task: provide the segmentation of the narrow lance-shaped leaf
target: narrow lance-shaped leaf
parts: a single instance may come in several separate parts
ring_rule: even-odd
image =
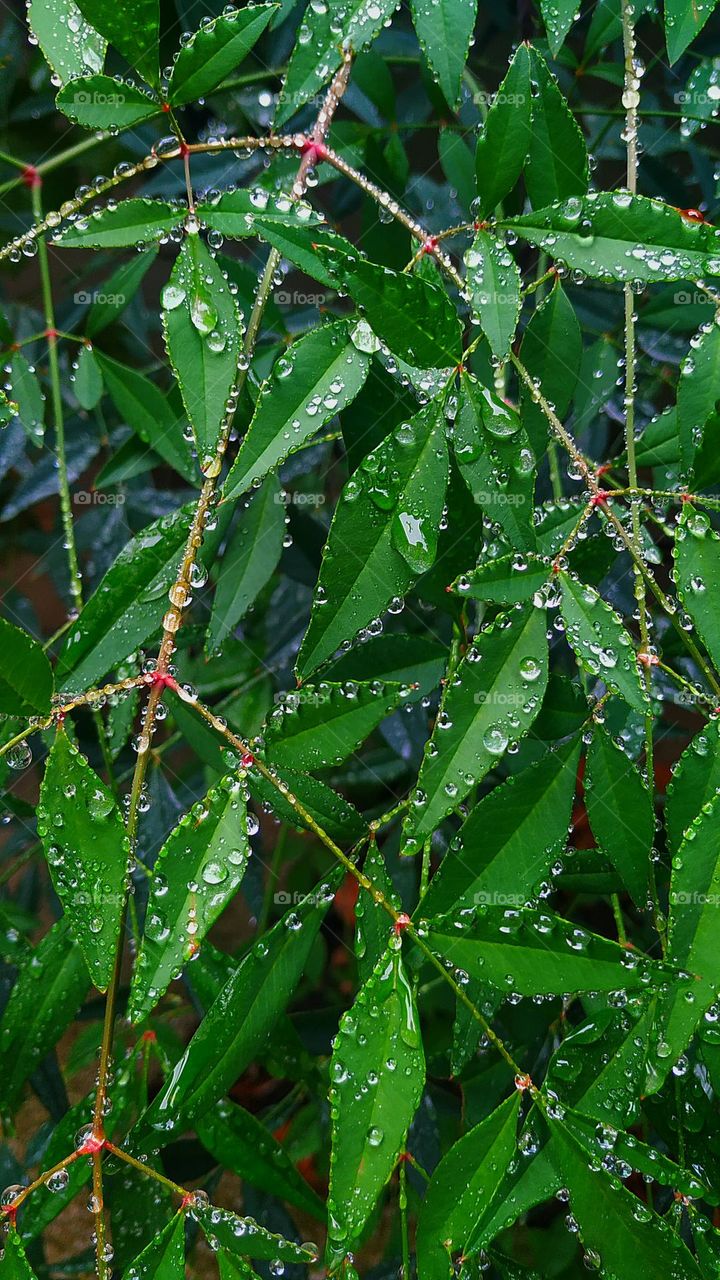
[[[357,53],[374,38],[393,14],[396,0],[337,0],[332,6],[308,5],[298,32],[298,40],[292,55],[279,101],[275,122],[276,127],[283,124],[327,82],[341,64],[343,46],[348,47]]]
[[[313,210],[309,203],[282,192],[273,193],[260,186],[252,189],[238,188],[216,194],[210,201],[198,203],[196,213],[206,226],[219,231],[229,238],[240,239],[252,236],[262,236],[276,227],[279,235],[299,232],[311,242],[317,235],[321,242],[326,224],[324,216]],[[350,247],[343,237],[337,237],[340,244]]]
[[[676,62],[702,29],[715,8],[715,0],[664,0],[664,14],[666,41],[670,65]]]
[[[74,388],[78,401],[83,409],[89,411],[96,407],[102,397],[103,391],[103,379],[99,364],[91,347],[83,344],[78,357],[74,378]]]
[[[460,92],[461,79],[476,19],[477,7],[476,0],[413,0],[412,9],[414,26],[420,43],[436,80],[449,106],[455,106]]]
[[[328,1212],[328,1263],[338,1263],[359,1237],[397,1161],[425,1084],[425,1064],[415,998],[398,950],[388,950],[358,995],[352,1008],[344,1016],[334,1043],[330,1070],[333,1125]]]
[[[507,357],[514,336],[521,308],[521,281],[519,271],[512,255],[504,244],[482,230],[477,233],[472,246],[465,255],[471,305],[494,355],[499,359]]]
[[[649,706],[642,684],[633,643],[620,618],[592,587],[583,584],[566,573],[560,573],[559,578],[562,592],[561,609],[568,639],[582,667],[603,681],[609,689],[624,698],[632,708],[644,714]]]
[[[174,206],[164,201],[142,197],[127,199],[81,218],[66,228],[57,240],[65,248],[125,248],[132,247],[161,238],[182,224],[187,214],[187,208]]]
[[[204,1204],[196,1204],[193,1209],[193,1213],[214,1252],[222,1249],[239,1258],[249,1257],[267,1261],[286,1262],[306,1265],[317,1260],[318,1250],[314,1244],[298,1244],[270,1231],[251,1218],[239,1216],[227,1209],[214,1207]]]
[[[108,392],[117,410],[141,441],[157,453],[185,479],[194,484],[198,484],[199,470],[197,463],[191,456],[191,448],[184,436],[185,418],[177,416],[166,394],[148,378],[131,367],[124,365],[102,353],[95,353]]]
[[[267,756],[274,764],[304,769],[309,771],[336,766],[359,747],[380,723],[406,701],[409,690],[407,686],[376,681],[362,684],[350,681],[343,683],[323,681],[315,685],[305,685],[297,691],[286,694],[268,718],[264,732]]]
[[[516,1134],[521,1095],[517,1091],[488,1116],[453,1145],[435,1169],[420,1209],[417,1231],[417,1259],[419,1280],[446,1280],[451,1270],[453,1256],[459,1251],[465,1255],[464,1246],[471,1240],[478,1217],[485,1212],[497,1193],[509,1164],[516,1154]]]
[[[712,528],[708,516],[685,503],[677,532],[675,546],[675,575],[680,598],[715,665],[720,664],[720,559],[718,552],[720,537]]]
[[[212,464],[229,396],[235,381],[242,329],[240,315],[228,281],[198,234],[187,235],[162,295],[164,334],[169,357],[175,371],[182,396],[194,432],[202,468]]]
[[[355,907],[355,955],[357,963],[359,980],[363,985],[368,982],[375,968],[387,950],[389,914],[377,904],[369,892],[360,890]],[[399,912],[401,905],[387,870],[383,854],[374,841],[370,845],[363,867],[365,874],[388,902]]]
[[[252,4],[242,9],[231,10],[202,24],[192,37],[181,46],[174,63],[168,89],[168,99],[174,106],[199,99],[212,91],[232,72],[237,68],[260,37],[279,6],[274,4]]]
[[[139,87],[107,75],[94,75],[72,80],[61,89],[56,98],[57,105],[69,119],[87,129],[98,130],[130,128],[160,113],[161,103]]]
[[[75,1015],[88,988],[87,970],[81,950],[70,934],[64,918],[52,926],[32,953],[31,962],[26,965],[15,983],[0,1021],[0,1069],[3,1081],[3,1105],[13,1107],[21,1095],[23,1084],[64,1033]]]
[[[55,888],[62,903],[71,929],[83,951],[93,983],[101,992],[107,988],[113,970],[127,880],[130,852],[126,830],[110,791],[71,742],[63,728],[59,727],[48,761],[41,789],[38,811],[38,827]]]
[[[257,939],[220,991],[170,1076],[140,1121],[134,1136],[137,1144],[147,1149],[165,1134],[167,1139],[189,1127],[221,1098],[260,1049],[264,1048],[270,1031],[295,991],[322,920],[334,893],[332,885],[320,884],[298,908],[287,913],[270,932]]]
[[[650,862],[654,833],[654,813],[651,793],[635,767],[621,748],[615,744],[605,729],[597,724],[588,756],[585,783],[585,800],[591,827],[598,845],[612,862],[638,906],[644,908],[647,901]]]
[[[25,631],[0,617],[0,715],[27,717],[45,715],[50,711],[54,680],[50,664],[40,644]]]
[[[365,382],[369,367],[369,357],[355,346],[350,337],[347,323],[340,321],[314,330],[291,345],[275,363],[269,378],[263,383],[252,420],[225,483],[225,497],[229,498],[245,491],[316,433],[333,417],[351,403]]]
[[[100,292],[76,295],[76,300],[90,305],[86,325],[87,336],[93,338],[119,317],[135,296],[146,274],[156,259],[158,249],[152,248],[140,253],[136,252],[111,275]]]
[[[461,356],[462,334],[460,320],[444,289],[420,276],[397,272],[372,262],[356,253],[350,254],[335,248],[326,248],[319,251],[321,258],[354,300],[379,338],[385,342],[393,353],[417,368],[442,368],[457,364]]]
[[[452,585],[457,595],[499,604],[508,605],[531,600],[544,586],[552,572],[551,565],[540,557],[532,554],[515,553],[486,561],[470,572],[462,574]]]
[[[591,193],[583,197],[575,197],[545,209],[500,221],[498,227],[514,229],[516,234],[543,249],[555,260],[592,278],[629,282],[673,281],[720,275],[720,229],[683,217],[679,211],[660,201],[619,191],[614,193]]]
[[[12,1224],[3,1242],[2,1266],[3,1270],[3,1276],[10,1280],[37,1280],[36,1275],[28,1259],[16,1227]]]
[[[514,611],[480,632],[460,664],[452,681],[447,684],[431,740],[426,750],[404,830],[406,853],[416,852],[432,834],[444,817],[462,802],[472,787],[492,769],[511,743],[526,733],[538,712],[546,684],[548,664],[545,609],[530,605]]]
[[[514,187],[522,171],[527,155],[530,142],[531,120],[531,90],[529,49],[525,44],[520,44],[515,52],[507,73],[491,103],[483,129],[478,139],[476,154],[476,169],[479,206],[478,217],[487,217]]]
[[[685,832],[707,803],[713,800],[720,789],[720,720],[715,719],[708,722],[691,740],[673,770],[673,775],[666,792],[664,818],[670,852],[674,854],[679,850]]]
[[[536,470],[535,454],[516,410],[502,401],[468,374],[463,374],[461,386],[462,392],[453,433],[454,452],[462,475],[475,500],[483,509],[489,519],[500,526],[511,545],[518,551],[529,551],[535,549],[536,542],[532,517]]]
[[[223,1100],[197,1123],[198,1137],[216,1161],[261,1190],[291,1203],[320,1221],[325,1220],[325,1207],[323,1202],[292,1162],[289,1154],[261,1120],[251,1113],[227,1100]]]
[[[580,6],[577,0],[540,0],[540,6],[552,56],[556,57],[563,45],[570,29],[579,15]]]
[[[164,1228],[142,1251],[125,1271],[123,1280],[184,1280],[185,1272],[185,1215],[181,1212],[176,1214]]]
[[[248,817],[243,783],[227,776],[184,816],[165,842],[155,864],[146,913],[142,945],[134,971],[128,1010],[129,1019],[138,1023],[158,1001],[173,978],[177,977],[185,964],[196,955],[209,928],[234,895],[244,875],[251,852],[248,836]]]
[[[441,917],[430,929],[427,940],[433,949],[470,977],[491,985],[508,995],[535,996],[594,991],[644,990],[649,983],[666,984],[674,975],[671,967],[655,962],[559,917],[532,908],[506,909],[501,906],[480,906],[472,921],[461,921],[461,931],[454,919]],[[688,979],[682,989],[687,992]]]
[[[402,598],[420,570],[417,566],[430,567],[434,560],[439,523],[445,499],[448,466],[442,406],[436,402],[399,427],[367,457],[346,484],[336,508],[319,577],[311,619],[298,659],[298,674],[304,678],[385,609],[395,599]]]
[[[543,208],[556,201],[586,194],[589,178],[588,154],[583,135],[567,103],[545,61],[536,50],[531,50],[532,73],[535,89],[531,104],[532,126],[525,175],[526,184],[533,208]]]
[[[38,444],[43,440],[45,425],[45,397],[35,370],[29,364],[22,352],[14,352],[10,364],[10,377],[13,396],[17,406],[17,413],[24,428],[33,443]]]
[[[419,905],[418,914],[426,918],[480,904],[520,906],[538,894],[544,879],[566,847],[581,744],[576,739],[558,748],[535,764],[508,779],[479,801],[458,832]]]
[[[656,1214],[621,1183],[620,1179],[602,1168],[601,1152],[592,1153],[564,1123],[553,1122],[553,1159],[558,1173],[569,1192],[570,1209],[578,1224],[580,1238],[590,1267],[622,1280],[655,1280],[659,1275],[685,1280],[700,1280],[701,1273],[692,1255],[673,1230],[668,1220]]]
[[[720,397],[720,325],[714,322],[703,327],[698,335],[691,340],[689,353],[682,365],[677,394],[677,428],[680,446],[680,455],[685,472],[691,467],[695,454],[703,439],[703,434],[707,421],[715,411]]]
[[[259,489],[242,504],[242,510],[222,559],[207,637],[207,647],[210,652],[221,650],[223,643],[233,632],[238,623],[255,601],[260,592],[273,575],[281,556],[285,531],[285,509],[282,492],[275,476],[267,476]]]

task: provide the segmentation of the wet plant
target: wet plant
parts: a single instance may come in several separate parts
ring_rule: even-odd
[[[456,0],[318,0],[224,8],[149,0],[30,0],[27,29],[9,20],[2,38],[4,360],[0,470],[6,590],[0,628],[0,756],[5,824],[0,867],[2,1274],[13,1280],[90,1275],[143,1280],[319,1274],[430,1279],[606,1276],[609,1280],[709,1280],[720,1272],[719,1020],[720,790],[720,463],[716,446],[720,384],[720,231],[714,227],[720,74],[713,0],[540,2],[537,12]]]

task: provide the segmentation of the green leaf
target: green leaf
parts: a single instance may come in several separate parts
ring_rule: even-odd
[[[268,476],[260,487],[245,503],[223,556],[208,631],[207,644],[209,652],[217,652],[253,603],[276,569],[282,550],[285,527],[285,509],[282,492],[275,476]]]
[[[164,201],[144,198],[130,198],[80,218],[64,230],[58,238],[58,243],[65,248],[117,248],[136,247],[140,244],[164,237],[183,223],[187,213],[187,208],[174,206]]]
[[[461,383],[461,396],[453,436],[454,453],[461,473],[476,502],[483,508],[488,519],[500,526],[509,542],[519,551],[533,550],[536,544],[532,513],[535,487],[535,456],[517,411],[502,401],[468,374],[464,374]]]
[[[369,638],[360,646],[339,657],[327,670],[327,678],[334,681],[345,680],[368,681],[374,679],[415,686],[413,693],[408,697],[409,702],[436,689],[447,665],[448,651],[442,643],[423,635],[389,633]]]
[[[198,1122],[197,1130],[200,1140],[218,1163],[267,1194],[287,1201],[319,1221],[325,1221],[325,1208],[324,1203],[296,1168],[285,1149],[273,1136],[265,1124],[253,1114],[226,1099]]]
[[[562,857],[566,847],[581,744],[575,739],[544,756],[535,764],[508,779],[479,801],[458,832],[419,905],[418,914],[425,918],[465,909],[478,904],[521,906],[537,895],[555,862]]]
[[[590,1266],[620,1280],[657,1280],[658,1276],[682,1276],[684,1280],[699,1280],[700,1274],[695,1261],[667,1220],[656,1214],[623,1185],[619,1178],[603,1170],[601,1154],[590,1151],[565,1124],[552,1124],[553,1138],[552,1158],[558,1173],[570,1193],[569,1208],[579,1226],[579,1233],[586,1257],[590,1258]]]
[[[676,62],[702,29],[715,8],[716,0],[664,0],[664,17],[666,41],[669,61],[671,65]]]
[[[417,1259],[419,1280],[446,1280],[451,1271],[453,1254],[459,1252],[465,1257],[465,1246],[471,1241],[478,1220],[494,1200],[509,1165],[516,1153],[516,1134],[521,1095],[517,1091],[453,1145],[435,1169],[420,1209],[417,1230]]]
[[[462,575],[453,585],[453,590],[460,595],[479,600],[507,605],[530,600],[543,588],[551,573],[551,567],[539,556],[517,553],[486,561],[471,572]]]
[[[534,996],[586,992],[642,991],[649,983],[666,984],[672,970],[557,916],[535,909],[484,905],[479,907],[473,921],[461,921],[463,931],[457,931],[457,922],[449,918],[441,919],[430,928],[427,938],[432,949],[475,980],[489,984],[508,995]],[[678,990],[688,992],[677,983]]]
[[[530,54],[527,45],[521,43],[515,52],[507,73],[490,106],[483,129],[478,139],[476,153],[476,170],[479,204],[477,217],[484,218],[493,213],[499,204],[515,185],[523,169],[530,145],[531,129],[531,103]]]
[[[521,278],[515,260],[505,245],[484,231],[479,231],[464,258],[469,286],[471,307],[487,339],[494,356],[501,360],[507,356],[515,334],[521,306]]]
[[[554,59],[562,47],[569,31],[579,15],[580,7],[578,0],[540,0],[540,7],[551,53]]]
[[[95,354],[109,394],[119,414],[136,435],[188,481],[197,485],[199,477],[199,470],[183,434],[184,418],[178,418],[167,395],[146,377],[132,368],[96,351]]]
[[[659,201],[618,191],[614,193],[591,193],[583,198],[575,197],[546,209],[500,221],[499,227],[512,229],[521,237],[547,251],[553,259],[592,278],[625,282],[644,282],[682,280],[720,275],[720,233],[709,225],[684,218],[677,210]]]
[[[82,127],[92,130],[117,130],[132,127],[160,113],[161,105],[157,99],[131,83],[105,75],[93,75],[70,80],[59,92],[56,99],[57,106],[71,120]]]
[[[185,1272],[185,1214],[179,1211],[164,1228],[142,1251],[124,1273],[123,1280],[184,1280]]]
[[[403,685],[385,685],[378,681],[366,684],[351,682],[340,684],[323,681],[315,685],[304,685],[296,691],[284,695],[269,717],[263,734],[269,760],[274,764],[310,771],[337,766],[358,748],[383,720],[407,700],[407,688]]]
[[[190,522],[190,510],[182,509],[170,517],[164,516],[143,530],[125,546],[68,632],[57,670],[57,679],[63,689],[82,691],[98,681],[146,640],[159,625],[169,589],[175,580]]]
[[[138,71],[149,84],[155,86],[159,85],[159,0],[128,0],[120,7],[112,0],[80,0],[79,7],[87,21],[112,45],[120,52],[132,68]]]
[[[511,743],[526,734],[539,710],[547,680],[548,659],[545,609],[525,605],[480,631],[457,669],[454,679],[446,685],[432,737],[428,744],[404,828],[406,853],[416,852],[433,833],[441,821],[498,762]]]
[[[701,442],[707,421],[716,410],[720,396],[720,325],[713,323],[703,327],[698,335],[691,340],[690,350],[682,366],[677,393],[677,429],[680,446],[680,456],[684,471],[688,472]]]
[[[720,560],[718,556],[719,535],[711,528],[708,516],[685,503],[675,540],[675,575],[679,596],[716,667],[720,661]]]
[[[64,1033],[76,1014],[88,987],[87,969],[81,950],[69,933],[67,922],[63,919],[52,926],[34,950],[30,962],[24,965],[13,987],[0,1022],[0,1066],[3,1082],[3,1104],[5,1108],[13,1107],[20,1100],[23,1085]]]
[[[284,123],[318,92],[341,65],[343,47],[347,46],[357,53],[371,42],[394,12],[396,0],[339,0],[331,6],[315,7],[308,5],[298,32],[298,38],[290,61],[281,93],[275,121],[276,128]]]
[[[531,377],[538,380],[541,391],[560,417],[564,417],[569,407],[577,384],[583,351],[582,333],[574,310],[560,282],[556,282],[541,304],[534,312],[523,336],[520,356]],[[541,432],[544,441],[547,430],[542,412],[527,395],[524,399],[524,417],[528,426],[528,416],[535,412],[542,421]]]
[[[54,685],[52,669],[40,644],[26,632],[0,617],[0,714],[8,716],[43,716],[49,714]]]
[[[212,92],[227,76],[238,68],[262,34],[270,20],[280,7],[275,4],[256,4],[205,21],[190,39],[181,46],[174,63],[168,89],[168,101],[175,106],[196,100]]]
[[[193,1206],[193,1215],[200,1225],[214,1252],[221,1248],[240,1258],[251,1257],[263,1260],[306,1264],[317,1260],[317,1248],[311,1244],[297,1244],[269,1231],[251,1218],[241,1217],[229,1210],[202,1204]]]
[[[202,467],[212,462],[230,394],[235,380],[241,343],[242,325],[239,312],[227,279],[198,234],[190,234],[186,237],[162,296],[164,334],[169,357],[176,374],[188,416],[192,425]]]
[[[589,180],[589,168],[587,150],[582,132],[545,61],[537,51],[531,50],[531,57],[533,82],[535,87],[531,105],[532,125],[525,175],[527,189],[533,208],[544,208],[554,202],[586,194]]]
[[[88,74],[102,72],[105,55],[106,41],[84,18],[74,0],[30,0],[28,7],[28,23],[51,69],[62,83]]]
[[[188,1128],[217,1102],[265,1045],[270,1031],[295,992],[319,928],[334,893],[333,887],[323,883],[295,909],[285,915],[270,931],[256,940],[222,988],[163,1087],[139,1122],[139,1132],[132,1136],[146,1149],[164,1138],[168,1141]]]
[[[608,338],[604,336],[582,352],[582,340],[574,310],[570,308],[580,340],[578,346],[580,358],[580,369],[574,396],[574,429],[577,434],[596,424],[597,416],[613,396],[618,376],[618,353]],[[563,357],[563,364],[567,366],[567,360]],[[556,403],[552,395],[547,398]],[[556,286],[552,294],[558,291]],[[572,368],[572,354],[570,363]]]
[[[674,768],[672,778],[667,788],[664,817],[669,847],[673,854],[678,852],[685,832],[707,803],[712,801],[720,788],[720,720],[711,720],[692,739]]]
[[[342,1259],[362,1232],[393,1169],[422,1094],[425,1081],[425,1063],[414,994],[398,951],[386,951],[367,983],[362,987],[351,1009],[343,1017],[334,1043],[330,1071],[331,1082],[330,1101],[333,1123],[328,1206],[328,1262],[333,1263]]]
[[[452,107],[456,105],[460,93],[461,79],[476,19],[477,7],[475,0],[412,0],[413,21],[419,42],[427,59],[436,81],[439,85],[448,104]]]
[[[359,982],[364,986],[370,979],[375,969],[387,951],[389,922],[387,913],[382,909],[369,892],[360,890],[355,906],[355,952]],[[375,887],[397,911],[401,911],[401,904],[387,870],[384,857],[376,842],[371,841],[362,870]]]
[[[301,647],[297,669],[303,679],[384,610],[393,599],[401,598],[412,584],[416,573],[411,562],[422,551],[432,563],[447,482],[447,456],[442,409],[435,403],[399,427],[370,454],[346,484],[336,508],[319,577],[311,620]]]
[[[10,1280],[38,1280],[35,1273],[29,1262],[19,1235],[15,1226],[11,1226],[4,1239],[2,1259],[3,1269],[3,1276]]]
[[[96,407],[103,395],[103,381],[102,374],[98,361],[92,348],[85,345],[80,348],[74,379],[75,394],[82,408],[89,411]]]
[[[642,909],[646,906],[649,886],[649,870],[655,827],[652,795],[636,768],[603,727],[596,724],[591,746],[588,752],[585,782],[585,800],[591,827],[597,843],[616,869],[637,905]]]
[[[276,228],[281,235],[289,234],[296,230],[312,241],[316,228],[320,234],[325,225],[325,217],[313,210],[307,202],[294,200],[292,196],[281,192],[271,193],[261,186],[250,190],[242,188],[223,192],[208,202],[201,202],[197,207],[197,214],[205,225],[233,239],[240,239],[255,236],[264,236],[266,231]]]
[[[277,249],[282,255],[308,275],[334,290],[336,286],[335,277],[321,257],[323,250],[335,248],[347,253],[353,252],[353,244],[344,237],[327,229],[324,220],[313,221],[318,217],[304,202],[293,202],[291,210],[286,212],[288,197],[279,197],[274,203],[267,203],[261,211],[253,205],[252,222],[245,222],[243,204],[238,198],[240,217],[220,215],[215,220],[216,203],[209,212],[207,205],[203,207],[203,216],[207,225],[222,228],[221,223],[228,225],[227,235],[240,237],[249,234],[256,235]],[[219,203],[226,207],[224,195]]]
[[[37,374],[21,352],[13,352],[10,364],[10,377],[13,397],[16,402],[17,412],[23,427],[31,440],[36,445],[43,441],[45,425],[45,398]]]
[[[185,815],[167,838],[154,865],[146,913],[142,945],[134,970],[127,1015],[134,1022],[140,1022],[163,995],[170,982],[197,953],[207,932],[235,894],[247,867],[251,851],[248,837],[246,801],[242,784],[236,779],[227,776]]]
[[[314,330],[292,344],[274,364],[270,377],[263,383],[252,420],[225,483],[224,497],[229,498],[245,491],[299,447],[353,400],[363,386],[369,370],[369,357],[354,346],[349,336],[347,323],[339,321]]]
[[[321,258],[354,300],[378,337],[385,342],[393,353],[417,368],[442,368],[459,363],[462,347],[462,331],[460,321],[444,289],[420,276],[398,272],[337,248],[326,248],[320,251]]]
[[[75,301],[89,302],[91,304],[86,323],[86,331],[89,337],[94,338],[121,315],[126,306],[131,302],[147,272],[157,257],[157,249],[151,249],[142,253],[135,253],[129,261],[121,265],[103,285],[102,289],[85,294],[76,295]]]
[[[624,698],[629,705],[642,714],[647,712],[649,704],[642,683],[632,639],[615,611],[595,590],[562,571],[558,576],[561,587],[561,611],[568,641],[573,649],[581,666],[602,681],[608,689]]]
[[[49,757],[40,793],[38,812],[38,825],[54,886],[67,916],[70,927],[82,950],[93,982],[100,991],[106,990],[112,974],[120,929],[128,872],[130,849],[126,831],[111,792],[71,742],[63,728],[59,727]]]
[[[298,799],[311,818],[333,839],[341,844],[354,845],[367,830],[365,823],[356,809],[345,799],[324,782],[308,774],[284,767],[280,770],[273,766],[273,774],[287,790],[282,790],[259,774],[253,773],[249,780],[250,791],[261,803],[271,809],[280,820],[299,830],[315,830],[286,798],[287,791]]]

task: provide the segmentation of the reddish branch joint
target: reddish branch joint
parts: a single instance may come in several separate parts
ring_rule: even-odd
[[[437,249],[439,242],[437,237],[431,235],[427,237],[421,246],[420,251],[420,256],[427,254],[434,254]]]
[[[310,139],[305,139],[300,148],[301,153],[303,157],[307,157],[311,165],[316,165],[325,159],[327,155],[327,149],[321,141],[317,141]]]
[[[530,1075],[528,1074],[517,1074],[515,1077],[515,1086],[518,1091],[522,1092],[534,1088],[534,1084]]]
[[[44,336],[49,340],[55,340],[59,337],[59,333],[57,329],[53,328],[47,328],[44,332]]]
[[[148,674],[147,682],[161,689],[168,688],[172,690],[177,690],[178,686],[174,677],[168,673],[157,670]]]
[[[78,1150],[80,1155],[93,1155],[104,1150],[108,1142],[103,1133],[98,1134],[90,1134]]]
[[[603,463],[596,468],[596,478],[599,479],[605,474],[611,470],[612,464],[610,463]]]
[[[37,168],[33,165],[29,165],[24,167],[21,174],[22,181],[29,189],[38,189],[42,184],[42,178]]]
[[[255,762],[254,756],[249,752],[245,752],[241,757],[240,765],[244,768],[250,768]]]
[[[637,657],[638,662],[647,667],[655,666],[659,664],[659,659],[657,655],[652,654],[645,652],[638,652]]]
[[[591,497],[591,506],[594,507],[601,505],[605,505],[611,496],[609,492],[601,489]]]
[[[400,937],[410,924],[411,920],[409,915],[403,912],[398,915],[393,927],[395,935]]]

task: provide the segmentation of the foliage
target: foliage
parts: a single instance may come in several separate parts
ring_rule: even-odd
[[[10,19],[1,38],[4,391],[0,394],[4,609],[0,624],[0,766],[6,819],[0,870],[3,1277],[162,1280],[303,1276],[320,1261],[330,1275],[450,1280],[450,1276],[708,1280],[720,1270],[719,1036],[720,612],[720,247],[715,120],[720,94],[715,0],[607,0],[476,7],[475,0],[324,0],[249,4],[210,16],[196,0],[29,0],[29,31]]]

